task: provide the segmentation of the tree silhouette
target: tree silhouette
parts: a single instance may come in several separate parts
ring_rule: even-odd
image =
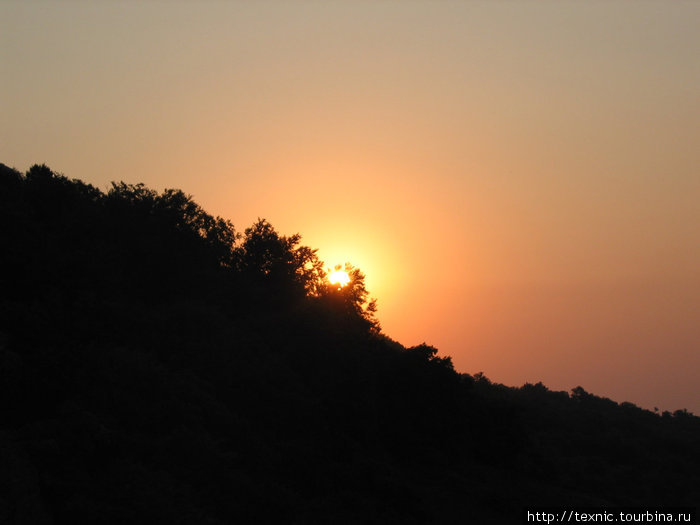
[[[266,219],[259,219],[253,225],[245,230],[242,243],[235,252],[238,270],[252,282],[269,290],[273,289],[279,294],[287,298],[297,298],[315,293],[325,276],[322,263],[317,256],[317,251],[300,244],[301,236],[297,234],[286,236],[280,235]]]
[[[376,318],[377,304],[376,299],[369,299],[369,293],[365,284],[366,275],[347,261],[344,265],[336,265],[335,271],[342,270],[349,276],[349,282],[342,287],[329,282],[326,275],[324,275],[318,296],[327,307],[359,322],[375,333],[380,332],[380,325]]]
[[[512,523],[527,504],[694,505],[700,480],[700,419],[682,409],[657,415],[628,403],[619,404],[578,387],[569,392],[553,392],[540,383],[513,388],[491,381],[483,374],[457,374],[450,359],[426,343],[407,348],[381,333],[363,272],[349,264],[342,266],[351,279],[346,286],[331,285],[315,250],[302,245],[300,235],[282,236],[263,218],[239,235],[229,222],[206,213],[188,194],[172,189],[158,192],[140,184],[115,183],[107,193],[36,164],[25,175],[0,164],[0,523],[291,523]]]

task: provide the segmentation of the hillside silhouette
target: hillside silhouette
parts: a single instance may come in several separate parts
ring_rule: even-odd
[[[316,251],[302,244],[300,235],[282,236],[263,218],[241,232],[225,219],[211,216],[181,190],[154,191],[140,184],[117,183],[107,192],[35,164],[24,174],[0,164],[0,524],[146,523],[150,524],[311,523],[517,523],[525,505],[697,505],[700,482],[700,419],[684,410],[657,414],[628,403],[620,404],[576,388],[569,393],[552,391],[540,383],[514,388],[492,383],[486,376],[457,373],[449,359],[427,344],[406,348],[382,333],[360,269],[348,267],[351,280],[346,287],[331,286]]]

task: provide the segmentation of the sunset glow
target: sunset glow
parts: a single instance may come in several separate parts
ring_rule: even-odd
[[[301,244],[316,249],[325,266],[350,259],[364,274],[383,332],[405,345],[432,344],[463,373],[483,372],[492,380],[514,386],[540,381],[556,391],[577,387],[642,406],[700,411],[700,229],[700,103],[700,2],[426,2],[271,2],[4,2],[0,7],[0,44],[3,69],[0,162],[24,171],[37,162],[107,191],[111,181],[142,182],[154,189],[180,188],[210,213],[231,220],[239,234],[262,216],[284,235],[302,234]],[[347,273],[334,270],[328,282],[343,287],[350,281]]]

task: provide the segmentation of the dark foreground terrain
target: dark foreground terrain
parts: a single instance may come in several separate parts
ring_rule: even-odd
[[[24,175],[0,164],[0,524],[65,524],[402,523],[519,523],[524,505],[697,505],[700,482],[700,419],[683,410],[659,415],[627,403],[620,404],[576,388],[571,393],[550,391],[541,383],[514,388],[491,383],[485,376],[460,374],[429,345],[405,348],[381,333],[360,270],[348,268],[353,281],[341,290],[329,284],[314,251],[301,245],[299,236],[282,237],[263,219],[239,235],[227,221],[210,216],[180,190],[157,193],[140,185],[115,184],[108,194],[35,165]]]

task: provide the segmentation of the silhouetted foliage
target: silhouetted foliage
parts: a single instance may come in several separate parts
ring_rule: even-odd
[[[247,281],[254,284],[269,293],[273,293],[281,299],[299,299],[315,291],[324,279],[323,264],[318,258],[315,250],[299,245],[301,237],[298,233],[289,237],[279,235],[269,222],[260,218],[254,225],[246,229],[242,244],[236,251],[238,268]]]
[[[360,270],[348,262],[343,266],[337,265],[335,270],[342,270],[349,276],[349,282],[343,286],[328,282],[325,271],[322,279],[315,281],[321,285],[314,286],[313,294],[325,315],[330,317],[326,318],[326,323],[342,322],[344,327],[354,331],[359,330],[363,332],[368,330],[376,334],[380,331],[379,323],[376,317],[376,300],[370,300],[368,291],[365,284],[365,276]]]
[[[484,374],[458,374],[448,358],[426,343],[408,349],[381,333],[361,270],[345,265],[350,281],[346,286],[331,285],[315,250],[302,245],[300,235],[283,236],[262,218],[240,235],[227,220],[211,216],[180,190],[155,191],[140,184],[115,183],[107,193],[36,164],[24,175],[0,163],[0,523],[211,523],[512,523],[526,504],[634,505],[697,505],[695,488],[700,485],[699,419],[683,409],[658,415],[629,403],[620,404],[577,388],[555,393],[540,383],[511,388],[491,382]]]

